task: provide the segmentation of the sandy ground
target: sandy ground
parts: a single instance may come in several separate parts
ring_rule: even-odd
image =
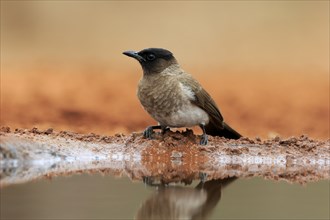
[[[60,73],[55,70],[47,69],[28,70],[24,73],[11,73],[1,74],[1,125],[13,128],[29,128],[36,127],[43,129],[51,127],[57,130],[67,130],[84,133],[94,132],[100,134],[112,135],[116,133],[129,133],[142,130],[147,126],[155,123],[151,117],[143,110],[136,96],[136,86],[141,75],[140,68],[129,73],[118,73],[105,69],[93,67],[74,72]],[[214,98],[227,122],[245,136],[266,138],[278,135],[282,137],[297,136],[304,134],[317,139],[329,139],[329,78],[327,74],[279,73],[270,74],[244,73],[220,74],[210,71],[210,74],[194,75]]]

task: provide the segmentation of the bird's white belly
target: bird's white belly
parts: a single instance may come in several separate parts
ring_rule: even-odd
[[[162,118],[159,121],[161,125],[165,125],[171,127],[190,127],[202,124],[208,124],[209,120],[209,117],[207,113],[199,107],[192,104],[188,104],[184,106],[177,111],[173,113],[169,116]]]

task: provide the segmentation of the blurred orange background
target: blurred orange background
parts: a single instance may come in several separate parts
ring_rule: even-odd
[[[50,127],[86,133],[92,132],[110,135],[119,132],[129,133],[142,130],[148,125],[156,123],[143,110],[136,97],[136,85],[142,74],[139,64],[121,54],[124,50],[138,50],[149,47],[162,47],[172,51],[184,69],[198,79],[216,101],[226,121],[244,135],[266,137],[277,135],[285,137],[295,135],[307,134],[314,138],[323,139],[329,138],[329,1],[227,1],[187,2],[79,1],[1,1],[1,117],[0,121],[2,126],[30,128],[34,126],[42,129]]]

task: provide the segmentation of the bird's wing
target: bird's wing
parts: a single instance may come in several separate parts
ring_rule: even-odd
[[[223,128],[223,118],[216,104],[209,94],[205,91],[197,81],[190,76],[192,75],[187,74],[180,82],[185,86],[191,89],[194,94],[194,99],[191,100],[191,102],[202,109],[208,114],[210,118],[210,121],[213,125],[213,123],[221,128]]]

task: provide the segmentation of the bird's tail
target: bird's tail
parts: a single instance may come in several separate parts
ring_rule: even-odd
[[[218,125],[213,124],[215,123],[210,123],[207,125],[205,127],[206,134],[208,134],[214,136],[224,137],[230,139],[238,139],[243,136],[240,134],[232,128],[227,124],[224,121],[223,123],[223,128],[222,128]]]

